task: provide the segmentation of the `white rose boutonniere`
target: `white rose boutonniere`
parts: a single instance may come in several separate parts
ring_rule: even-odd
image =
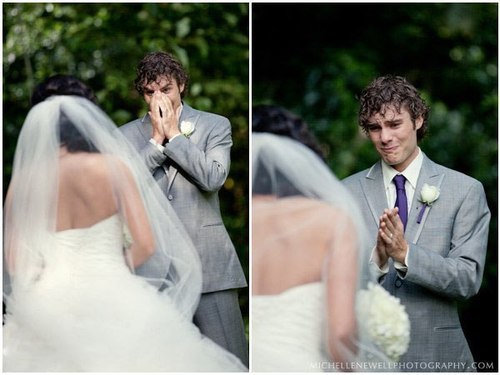
[[[401,304],[399,299],[391,295],[383,288],[380,285],[370,282],[366,289],[359,291],[356,300],[356,310],[360,327],[386,356],[393,361],[397,361],[408,350],[410,339],[410,323],[409,318],[404,306]]]
[[[417,219],[417,223],[420,224],[424,214],[426,208],[431,206],[438,198],[440,194],[440,190],[438,187],[429,185],[424,183],[420,193],[420,197],[419,201],[424,204],[421,209]]]
[[[189,137],[195,130],[195,128],[194,123],[193,123],[189,121],[182,121],[180,124],[179,129],[182,135],[189,138]]]

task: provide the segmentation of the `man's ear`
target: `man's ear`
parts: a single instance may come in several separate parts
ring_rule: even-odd
[[[423,124],[424,120],[422,116],[419,116],[415,121],[415,130],[417,130],[421,128]]]
[[[185,84],[180,84],[179,86],[179,90],[180,94],[183,94],[183,92],[184,94]]]

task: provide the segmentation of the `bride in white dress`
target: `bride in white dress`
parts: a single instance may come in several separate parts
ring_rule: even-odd
[[[312,148],[292,139],[290,134],[304,134],[304,130],[297,132],[286,127],[296,128],[301,120],[281,108],[259,108],[254,111],[254,131],[252,135],[252,324],[251,334],[252,354],[251,370],[258,372],[373,371],[368,362],[383,362],[388,360],[370,341],[359,325],[356,310],[356,293],[373,279],[368,266],[369,255],[363,253],[367,237],[358,208],[346,190]],[[274,126],[260,122],[272,120],[273,116],[279,123]],[[280,135],[264,133],[275,129]],[[285,125],[284,121],[290,121],[294,125]]]
[[[178,219],[153,179],[111,121],[99,108],[86,99],[74,96],[54,96],[33,107],[27,117],[18,140],[12,178],[5,204],[4,267],[10,276],[4,286],[7,311],[3,333],[3,370],[27,372],[84,371],[142,372],[153,371],[248,371],[236,357],[201,335],[191,321],[201,290],[201,267],[194,248]]]

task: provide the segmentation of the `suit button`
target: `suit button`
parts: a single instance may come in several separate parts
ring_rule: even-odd
[[[168,197],[168,200],[172,201],[170,200],[173,200],[173,196],[172,195],[168,195],[167,199]]]
[[[395,282],[395,284],[396,288],[400,288],[401,287],[403,283],[401,279],[398,278]]]

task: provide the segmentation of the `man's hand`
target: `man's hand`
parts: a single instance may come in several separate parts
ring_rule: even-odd
[[[152,138],[159,144],[163,144],[165,140],[165,134],[162,122],[163,111],[160,106],[159,99],[159,91],[155,91],[151,98],[150,102],[150,106],[148,114],[149,114],[151,120],[153,131]]]
[[[408,245],[404,237],[404,226],[398,214],[398,208],[386,209],[380,219],[379,233],[377,239],[377,249],[379,240],[383,241],[385,245],[386,255],[403,264],[404,264],[407,251]]]
[[[380,223],[379,226],[379,233],[377,237],[374,260],[377,265],[378,265],[381,270],[385,264],[386,264],[389,257],[386,251],[386,246],[385,242],[382,238],[380,233],[381,229],[380,228]],[[382,218],[381,216],[380,221],[381,223]]]
[[[150,101],[150,109],[149,113],[153,127],[153,137],[158,143],[163,144],[165,139],[169,140],[176,135],[180,134],[178,126],[178,114],[180,107],[175,112],[171,101],[167,95],[156,90]]]

